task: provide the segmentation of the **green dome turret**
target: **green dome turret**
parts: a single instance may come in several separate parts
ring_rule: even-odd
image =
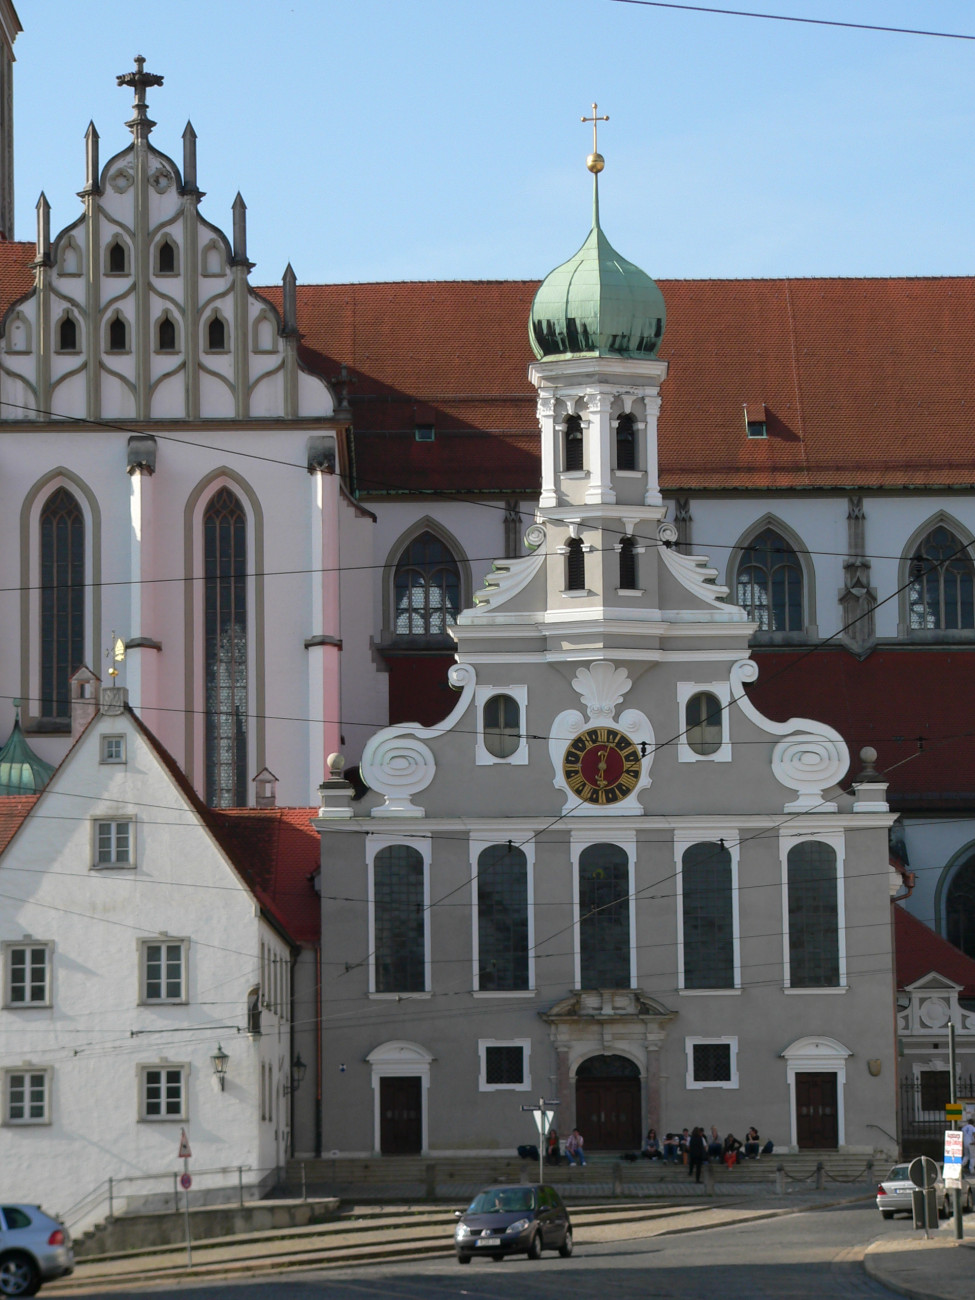
[[[600,227],[598,204],[598,173],[594,170],[593,226],[584,244],[572,258],[549,273],[535,294],[530,315],[530,340],[533,351],[539,360],[569,355],[650,358],[657,353],[665,327],[665,305],[662,292],[650,276],[616,252]]]
[[[29,746],[21,729],[18,709],[11,735],[0,751],[0,797],[5,796],[31,795],[39,792],[49,781],[55,769],[36,754]]]

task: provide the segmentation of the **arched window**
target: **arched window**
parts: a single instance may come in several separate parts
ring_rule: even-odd
[[[220,316],[215,314],[210,319],[207,325],[207,351],[214,352],[221,352],[226,351],[226,326],[224,321]]]
[[[619,557],[619,588],[625,590],[634,590],[637,586],[635,538],[628,535],[621,538]]]
[[[803,583],[801,566],[795,551],[781,535],[771,528],[765,528],[742,552],[738,566],[736,582],[737,601],[764,632],[798,632],[803,630]]]
[[[423,857],[418,850],[408,845],[391,845],[377,851],[373,866],[375,991],[396,993],[421,992],[426,988],[424,879]]]
[[[948,887],[945,905],[945,932],[948,941],[971,957],[975,958],[975,853],[955,871]]]
[[[581,540],[577,538],[570,538],[567,542],[565,547],[566,563],[566,572],[565,591],[586,590],[585,563],[585,556]]]
[[[576,414],[566,416],[564,430],[564,468],[566,472],[582,471],[584,467],[583,431],[581,418]]]
[[[78,332],[76,319],[69,314],[65,314],[58,325],[58,352],[74,352],[78,350]]]
[[[109,245],[106,251],[106,271],[110,274],[125,274],[128,270],[128,250],[126,245],[120,237],[116,236]]]
[[[123,318],[117,315],[110,321],[108,333],[108,350],[112,352],[126,352],[128,347],[127,336],[127,327]]]
[[[519,749],[521,742],[521,732],[520,709],[518,702],[508,694],[499,694],[490,697],[484,705],[483,718],[483,744],[488,753],[497,758],[508,758]]]
[[[394,579],[395,633],[399,636],[443,636],[456,619],[460,608],[460,572],[458,564],[448,549],[433,533],[426,531],[409,543],[397,562]]]
[[[70,678],[83,662],[85,629],[85,532],[84,519],[78,501],[67,489],[60,487],[48,498],[40,514],[40,537],[41,555],[40,578],[41,634],[40,659],[40,717],[66,719],[70,716]]]
[[[958,630],[975,628],[975,567],[959,539],[946,527],[939,525],[929,532],[915,550],[910,563],[908,596],[910,629],[918,630]]]
[[[175,323],[169,315],[161,317],[158,327],[158,348],[160,352],[174,352],[177,346],[176,329]]]
[[[529,989],[528,888],[528,863],[524,851],[516,846],[500,844],[487,847],[479,854],[477,864],[478,990],[516,991]]]
[[[720,749],[723,742],[723,713],[721,703],[713,693],[706,691],[694,693],[687,701],[685,708],[685,723],[686,743],[694,753],[703,756],[712,755]]]
[[[169,237],[165,236],[157,246],[156,270],[158,274],[170,275],[177,273],[177,247]]]
[[[686,848],[682,860],[681,891],[683,918],[683,983],[685,988],[735,988],[732,876],[731,854],[727,848],[715,842],[703,842]]]
[[[578,872],[580,974],[581,988],[629,988],[631,984],[629,875],[627,853],[617,845],[603,843],[586,847],[580,855]]]
[[[204,596],[206,733],[205,737],[207,802],[212,806],[244,806],[247,802],[247,554],[246,518],[239,499],[226,487],[218,489],[207,505],[203,518],[204,546]]]
[[[839,939],[836,853],[831,846],[821,842],[807,841],[791,847],[787,859],[789,933],[789,981],[791,987],[829,987],[839,985]]]
[[[635,428],[633,416],[627,413],[620,416],[617,422],[616,431],[616,467],[620,470],[633,470],[637,469],[636,460],[636,449]]]

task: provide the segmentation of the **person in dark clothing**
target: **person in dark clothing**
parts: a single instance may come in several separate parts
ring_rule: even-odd
[[[698,1126],[693,1129],[688,1142],[688,1175],[694,1174],[696,1182],[700,1183],[702,1166],[707,1154],[707,1142],[702,1128]]]
[[[744,1155],[746,1159],[751,1159],[758,1158],[761,1141],[758,1129],[753,1126],[747,1132],[744,1144]]]

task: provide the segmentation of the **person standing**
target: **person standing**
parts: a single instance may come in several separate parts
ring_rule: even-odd
[[[962,1168],[968,1172],[969,1176],[975,1176],[975,1125],[972,1121],[972,1116],[968,1114],[962,1128],[964,1158]]]
[[[570,1168],[576,1163],[584,1167],[586,1163],[584,1152],[584,1140],[578,1128],[574,1128],[565,1142],[565,1152]]]
[[[697,1125],[693,1130],[688,1141],[688,1171],[689,1177],[693,1174],[697,1183],[701,1183],[701,1169],[707,1154],[707,1143],[703,1129]]]

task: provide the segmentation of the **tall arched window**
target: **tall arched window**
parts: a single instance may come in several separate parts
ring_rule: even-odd
[[[66,312],[57,326],[58,334],[57,350],[63,352],[73,352],[78,350],[78,334],[77,323],[70,312]]]
[[[975,958],[975,853],[955,871],[948,887],[945,905],[945,931],[947,940],[971,957]]]
[[[240,500],[225,486],[215,493],[204,511],[204,596],[207,802],[212,806],[244,806],[247,802],[247,552],[246,519]]]
[[[581,540],[577,538],[570,538],[565,545],[566,567],[565,591],[586,590],[585,563],[585,556]]]
[[[411,845],[393,845],[378,850],[373,865],[375,991],[380,992],[423,992],[426,987],[425,945],[424,866],[421,853]]]
[[[791,987],[826,987],[839,985],[839,938],[836,852],[829,844],[807,840],[792,847],[787,858],[789,934],[789,981]]]
[[[617,421],[616,432],[616,467],[620,470],[633,470],[637,468],[636,461],[636,449],[635,428],[633,416],[629,414],[622,414]]]
[[[637,584],[635,538],[629,535],[624,535],[621,540],[619,554],[619,588],[625,590],[636,590]]]
[[[918,630],[958,630],[975,628],[975,567],[959,538],[942,524],[927,534],[915,550],[910,562],[908,596],[910,629]]]
[[[478,990],[516,991],[529,989],[528,890],[528,863],[524,851],[516,846],[498,844],[487,847],[479,854],[477,864]]]
[[[781,535],[771,528],[766,528],[742,551],[738,566],[736,580],[737,601],[764,632],[798,632],[803,630],[803,582],[801,566],[795,551]]]
[[[703,842],[686,848],[682,859],[681,892],[683,919],[683,983],[685,988],[735,988],[732,876],[731,854],[727,848],[716,842]]]
[[[458,564],[448,549],[433,533],[426,531],[408,545],[397,562],[394,579],[395,633],[399,636],[429,636],[446,634],[447,628],[455,622],[460,609],[460,572]]]
[[[48,498],[40,514],[40,590],[41,634],[40,717],[67,719],[70,713],[69,679],[84,660],[85,612],[85,532],[84,519],[78,501],[67,489],[60,487]]]
[[[564,468],[566,472],[583,471],[584,465],[583,429],[581,419],[578,415],[572,414],[566,417],[564,428]]]
[[[580,855],[578,872],[580,973],[581,988],[629,988],[631,984],[629,875],[627,853],[617,845],[602,843],[586,847]]]
[[[508,758],[517,752],[522,743],[520,707],[517,701],[510,695],[500,693],[489,697],[484,706],[482,723],[484,747],[491,756],[498,758]]]

